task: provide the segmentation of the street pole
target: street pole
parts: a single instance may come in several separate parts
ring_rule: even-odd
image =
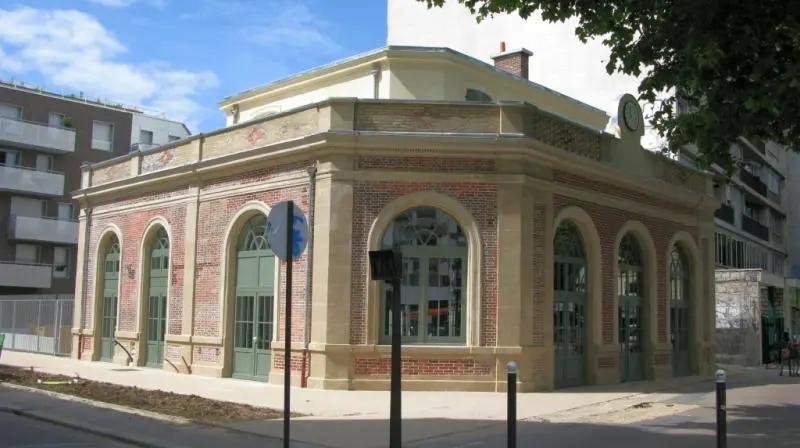
[[[401,347],[402,343],[401,332],[401,282],[398,277],[391,282],[393,287],[392,308],[392,339],[391,358],[390,429],[390,448],[401,448],[402,440],[401,386],[401,376],[402,372],[401,365],[402,360],[401,355]],[[398,254],[399,250],[395,247],[395,261],[399,258],[401,263],[403,261]]]
[[[517,372],[517,366],[514,361],[510,361],[507,365],[508,372],[507,383],[507,448],[516,448],[517,444],[517,399],[516,394]]]
[[[726,448],[727,444],[727,430],[726,407],[726,370],[720,369],[716,371],[716,409],[717,443],[717,448]]]
[[[283,425],[283,444],[284,448],[290,448],[291,440],[290,432],[291,396],[291,322],[292,300],[292,276],[294,228],[294,201],[287,201],[286,228],[286,265],[285,274],[286,278],[285,282],[286,286],[285,303],[285,333],[284,337],[285,341],[284,362],[284,402]]]

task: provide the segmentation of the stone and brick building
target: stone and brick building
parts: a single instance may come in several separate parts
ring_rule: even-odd
[[[220,106],[228,117],[228,127],[156,149],[85,167],[78,198],[82,205],[74,356],[90,361],[127,362],[202,375],[282,382],[285,358],[282,323],[285,292],[281,266],[264,239],[266,213],[279,201],[293,199],[310,219],[313,237],[308,251],[293,265],[293,350],[290,364],[296,384],[314,388],[388,389],[391,290],[369,279],[367,251],[399,244],[404,254],[403,320],[405,389],[502,390],[508,360],[518,362],[521,391],[528,391],[712,372],[714,364],[714,212],[718,207],[710,176],[640,148],[642,112],[632,96],[623,96],[618,110],[625,123],[618,137],[605,132],[606,114],[503,70],[443,48],[389,47],[304,73],[225,99]],[[508,52],[524,60],[505,67],[524,67],[530,52]]]

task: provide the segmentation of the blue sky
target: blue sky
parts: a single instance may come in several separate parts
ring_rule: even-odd
[[[68,2],[52,0],[2,0],[0,8],[0,78],[38,85],[59,92],[78,93],[144,107],[187,122],[193,132],[202,132],[224,126],[224,119],[216,105],[223,97],[342,57],[383,46],[386,40],[386,1],[376,0],[72,0]]]

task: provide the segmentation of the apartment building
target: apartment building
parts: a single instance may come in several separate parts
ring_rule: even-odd
[[[186,126],[164,118],[146,115],[136,108],[85,99],[78,95],[63,95],[0,80],[0,296],[17,295],[68,295],[74,293],[75,283],[76,247],[78,239],[77,206],[70,193],[80,188],[81,164],[104,161],[139,149],[150,149],[154,146],[187,137],[190,133]]]

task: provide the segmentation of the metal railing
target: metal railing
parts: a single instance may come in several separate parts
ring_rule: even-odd
[[[4,334],[4,350],[14,350],[64,356],[70,356],[72,347],[72,338],[71,331],[73,322],[74,298],[17,298],[13,296],[6,298],[0,295],[0,333]]]

